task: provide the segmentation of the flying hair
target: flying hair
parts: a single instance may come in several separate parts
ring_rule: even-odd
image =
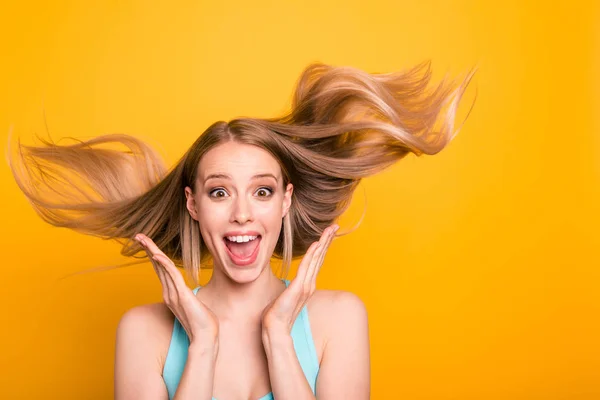
[[[283,227],[272,257],[282,260],[281,276],[286,277],[292,260],[305,254],[311,243],[318,240],[325,228],[336,221],[348,207],[361,179],[378,173],[411,153],[433,155],[446,148],[461,128],[455,128],[456,109],[476,71],[473,67],[461,81],[444,79],[432,89],[428,88],[431,77],[431,63],[427,61],[402,71],[391,73],[368,73],[356,68],[315,63],[305,68],[297,82],[290,112],[272,119],[242,118],[212,123],[195,141],[171,169],[153,148],[142,140],[126,134],[106,134],[84,141],[75,139],[73,144],[60,144],[40,138],[42,145],[36,146],[9,143],[7,159],[17,184],[39,216],[52,226],[68,228],[84,234],[117,241],[122,245],[121,254],[138,260],[121,267],[148,261],[144,250],[133,238],[139,232],[148,235],[176,265],[184,268],[187,277],[198,285],[201,268],[209,268],[210,254],[202,239],[198,223],[187,211],[184,189],[187,185],[194,190],[200,160],[205,153],[217,145],[230,141],[257,146],[269,152],[279,162],[283,175],[283,189],[290,181],[294,186],[291,208],[282,221]]]

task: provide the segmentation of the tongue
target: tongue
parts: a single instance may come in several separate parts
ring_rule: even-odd
[[[226,240],[226,245],[233,254],[240,258],[248,258],[254,251],[258,245],[259,240],[257,239],[251,241],[239,243]]]

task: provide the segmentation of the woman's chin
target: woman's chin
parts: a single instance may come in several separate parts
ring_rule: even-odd
[[[261,274],[262,270],[257,266],[253,268],[243,268],[245,269],[227,267],[227,274],[231,280],[239,284],[244,284],[254,282]]]
[[[266,267],[265,268],[265,263],[262,259],[262,257],[257,257],[253,263],[241,266],[234,263],[227,255],[225,261],[223,265],[227,275],[234,281],[241,284],[246,283],[252,282],[258,278]]]

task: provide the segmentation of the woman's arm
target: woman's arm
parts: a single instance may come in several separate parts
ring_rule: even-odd
[[[175,400],[211,400],[212,396],[215,365],[218,351],[219,324],[217,316],[201,302],[187,286],[183,277],[171,259],[162,252],[149,236],[139,233],[134,237],[146,252],[161,282],[164,303],[182,325],[189,339],[188,358],[174,397]],[[152,343],[147,343],[155,332],[146,321],[145,315],[137,311],[126,313],[119,325],[117,336],[117,360],[118,366],[115,370],[115,391],[126,393],[126,398],[158,398],[154,391],[144,397],[140,395],[149,391],[143,387],[145,378],[150,380],[154,388],[160,386],[157,375],[162,377],[162,372],[156,366],[144,353],[143,348],[153,348]],[[163,389],[157,389],[160,393],[161,399],[165,398]]]
[[[168,392],[162,376],[162,364],[156,350],[160,348],[161,335],[157,334],[162,323],[161,319],[159,307],[165,307],[161,304],[153,304],[133,308],[124,314],[119,323],[116,336],[116,344],[114,388],[115,400],[168,400]],[[192,342],[189,348],[187,361],[180,381],[174,399],[179,400],[195,399],[202,400],[212,400],[214,369],[217,350],[217,346],[204,345],[200,347]]]
[[[161,326],[158,305],[153,304],[134,307],[125,313],[119,322],[116,333],[116,344],[114,374],[114,400],[131,400],[135,399],[154,400],[168,400],[168,392],[162,377],[160,358],[158,353],[160,338],[159,327]]]
[[[189,400],[193,399],[204,400],[211,400],[212,398],[215,365],[217,356],[217,344],[216,342],[211,346],[204,346],[200,347],[191,343],[188,350],[188,357],[185,365],[184,370],[173,400]]]
[[[367,312],[362,300],[352,293],[341,291],[322,291],[320,302],[325,309],[319,312],[326,314],[325,343],[322,359],[316,384],[316,398],[320,400],[368,400],[370,396],[370,349]],[[315,399],[296,356],[291,335],[284,332],[266,330],[263,334],[263,342],[268,360],[271,384],[274,395],[278,400]]]
[[[263,345],[267,356],[269,373],[272,393],[277,400],[312,400],[316,399],[304,374],[294,349],[292,337],[290,333],[284,330],[263,330]]]
[[[370,396],[370,349],[367,312],[364,304],[360,298],[351,292],[335,291],[330,294],[332,298],[330,307],[327,311],[327,340],[324,348],[316,386],[316,397],[320,400],[344,399],[349,400],[368,400]]]
[[[360,298],[349,292],[338,291],[330,294],[324,303],[323,310],[327,317],[325,332],[326,340],[315,390],[318,400],[359,400],[370,399],[370,366],[368,324],[366,309]],[[280,295],[264,310],[262,315],[263,343],[267,357],[272,390],[275,397],[279,400],[315,398],[305,377],[295,353],[291,336],[292,327],[301,310],[315,292],[316,278],[322,264],[325,253],[339,226],[334,224],[324,230],[319,241],[312,243],[299,266],[297,276]]]

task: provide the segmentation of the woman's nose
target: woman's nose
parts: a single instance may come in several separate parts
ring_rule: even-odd
[[[235,221],[241,224],[245,223],[250,220],[252,220],[252,216],[251,205],[249,201],[244,197],[240,195],[235,201],[232,215],[234,220]]]

